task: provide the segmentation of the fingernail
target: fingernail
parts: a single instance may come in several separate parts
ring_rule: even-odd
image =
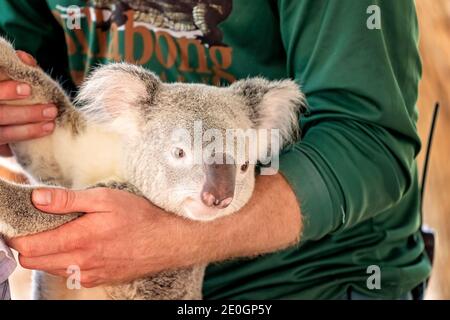
[[[57,108],[55,107],[48,107],[43,110],[43,117],[50,119],[54,119],[57,115]]]
[[[16,52],[20,59],[25,63],[32,66],[36,66],[37,64],[37,62],[35,58],[31,55],[26,52],[20,50],[16,50]]]
[[[48,122],[50,123],[45,123],[42,127],[43,131],[48,132],[52,132],[55,126],[56,125],[52,122]]]
[[[34,190],[32,194],[32,199],[34,204],[39,205],[47,205],[51,204],[52,198],[51,192],[47,190]]]
[[[18,84],[16,88],[17,94],[21,96],[27,96],[31,94],[31,89],[30,85],[22,83],[23,84]]]

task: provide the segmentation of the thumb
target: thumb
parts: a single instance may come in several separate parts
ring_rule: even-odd
[[[37,66],[37,62],[32,55],[29,54],[23,51],[19,50],[17,50],[16,53],[17,55],[24,63],[29,65],[35,67]]]
[[[103,207],[104,201],[99,201],[99,196],[98,191],[94,189],[82,190],[77,191],[73,190],[58,188],[33,189],[32,196],[32,203],[40,210],[51,213],[62,213],[60,214],[79,212],[85,212],[87,213],[96,211],[100,211],[104,208],[99,208],[99,205]]]

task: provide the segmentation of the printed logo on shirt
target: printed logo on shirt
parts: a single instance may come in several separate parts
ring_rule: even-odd
[[[98,62],[113,61],[125,61],[145,66],[159,74],[164,81],[182,81],[195,79],[201,82],[218,85],[231,83],[236,79],[228,70],[232,63],[232,48],[225,43],[219,25],[229,17],[232,7],[232,0],[85,0],[81,1],[58,1],[52,12],[65,29],[72,77],[76,84],[80,84],[89,69]],[[74,18],[73,11],[74,3],[80,4],[80,9]],[[79,20],[77,24],[73,23],[75,17]]]
[[[171,30],[176,38],[178,36],[189,36],[197,38],[204,44],[211,46],[217,45],[224,46],[222,33],[217,24],[222,22],[231,14],[232,2],[228,0],[150,0],[142,1],[124,0],[120,1],[104,0],[90,0],[95,8],[105,9],[111,12],[109,19],[98,26],[104,30],[109,30],[112,23],[116,23],[118,27],[125,25],[128,18],[127,11],[134,10],[133,18],[135,23],[141,23],[148,24],[150,28],[153,27]]]

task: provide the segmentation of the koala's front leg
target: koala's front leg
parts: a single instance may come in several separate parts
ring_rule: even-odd
[[[0,233],[8,238],[27,235],[53,229],[82,215],[81,213],[65,215],[57,215],[45,213],[35,208],[32,203],[31,198],[32,190],[37,188],[37,186],[29,186],[14,184],[0,179]]]

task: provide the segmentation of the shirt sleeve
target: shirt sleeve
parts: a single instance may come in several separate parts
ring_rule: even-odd
[[[278,7],[282,39],[287,57],[287,72],[303,87],[309,106],[309,113],[301,120],[302,140],[286,150],[280,157],[280,170],[296,193],[304,219],[302,241],[319,239],[328,234],[344,230],[381,213],[402,200],[404,193],[417,181],[413,179],[415,164],[414,158],[420,149],[420,141],[416,132],[417,111],[415,107],[421,70],[421,65],[417,45],[417,21],[413,0],[388,1],[378,0],[342,0],[338,1],[316,0],[278,0]],[[376,23],[377,18],[381,18],[378,30]]]
[[[42,69],[51,74],[53,78],[61,80],[64,87],[69,90],[76,89],[69,75],[67,48],[63,30],[54,17],[45,1],[27,0],[2,0],[0,3],[0,35],[13,42],[16,49],[26,51],[35,57]]]

